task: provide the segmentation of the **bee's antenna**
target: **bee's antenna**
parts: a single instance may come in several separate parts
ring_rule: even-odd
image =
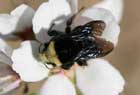
[[[86,7],[84,5],[83,8],[82,6],[78,12],[79,13],[85,9]]]
[[[71,25],[73,21],[79,13],[85,9],[85,7],[82,7],[78,12],[74,14],[67,20],[66,25],[67,25],[66,29],[65,29],[67,34],[69,34],[71,31]]]
[[[80,8],[77,13],[74,14],[73,17],[74,18],[83,11],[86,7],[84,6]]]
[[[48,35],[50,36],[54,36],[52,34],[52,30],[55,25],[55,23],[52,23],[52,24],[48,30]]]

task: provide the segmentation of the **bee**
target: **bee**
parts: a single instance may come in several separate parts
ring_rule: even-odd
[[[87,65],[86,61],[92,58],[97,58],[102,57],[106,55],[112,51],[114,47],[112,43],[109,41],[107,41],[99,36],[103,35],[102,34],[106,26],[104,22],[100,20],[91,21],[83,25],[78,26],[73,29],[71,29],[71,25],[76,15],[77,14],[75,14],[67,20],[65,32],[57,31],[58,30],[53,30],[53,26],[55,26],[55,24],[52,24],[52,25],[48,31],[49,36],[52,36],[52,39],[48,42],[42,45],[45,47],[41,50],[40,51],[41,55],[41,59],[43,60],[45,64],[50,64],[54,66],[55,67],[60,67],[66,70],[70,69],[73,65],[73,64],[77,64],[81,66],[85,66]]]

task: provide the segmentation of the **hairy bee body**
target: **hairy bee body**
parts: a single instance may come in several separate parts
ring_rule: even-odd
[[[92,27],[90,31],[88,30],[86,31],[82,28],[84,26],[76,28],[75,29],[77,30],[73,30],[73,32],[66,34],[68,33],[61,33],[57,35],[54,36],[48,43],[44,44],[44,48],[45,47],[42,52],[43,52],[44,56],[44,60],[46,60],[46,64],[52,64],[54,66],[58,66],[63,68],[64,69],[69,69],[76,61],[80,66],[84,66],[87,65],[86,62],[88,60],[92,58],[96,58],[104,56],[110,52],[112,51],[113,47],[112,43],[109,42],[104,40],[105,39],[98,38],[92,34],[91,35],[93,28],[92,30]],[[82,34],[81,31],[85,31],[85,33]],[[88,31],[90,32],[88,33],[87,33]]]
[[[82,42],[78,42],[73,40],[69,35],[63,35],[65,34],[61,35],[60,35],[56,37],[52,38],[52,39],[47,45],[46,43],[46,47],[45,45],[46,49],[44,49],[43,53],[44,55],[44,60],[45,58],[47,65],[48,63],[52,64],[55,64],[56,66],[60,66],[65,69],[68,69],[74,64],[76,56],[77,56],[79,52],[83,49],[84,45],[83,46]]]
[[[88,60],[92,58],[96,58],[105,56],[106,55],[112,51],[114,46],[113,45],[110,41],[106,41],[106,40],[100,37],[101,36],[103,31],[105,28],[105,24],[104,22],[99,20],[95,21],[91,21],[83,25],[78,26],[71,30],[71,27],[70,27],[75,16],[74,14],[67,22],[67,26],[65,32],[63,32],[55,30],[52,29],[55,24],[54,25],[53,23],[48,32],[48,34],[53,37],[52,38],[49,42],[45,43],[44,46],[43,50],[41,52],[41,58],[44,62],[46,64],[51,64],[54,66],[61,67],[64,69],[68,69],[72,67],[74,63],[80,64],[78,65],[83,66],[87,65],[86,62]]]

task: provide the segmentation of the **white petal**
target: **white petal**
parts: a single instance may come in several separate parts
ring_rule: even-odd
[[[0,29],[0,33],[4,35],[11,33],[16,30],[16,25],[18,21],[19,17],[10,15],[8,14],[0,14],[0,27],[1,25]]]
[[[4,35],[11,34],[9,33],[20,31],[26,27],[30,27],[32,24],[32,18],[34,14],[34,10],[28,6],[23,4],[23,5],[18,6],[16,9],[11,12],[11,14],[0,14],[0,27],[1,25],[0,29],[0,33]]]
[[[10,64],[11,66],[12,62],[10,58],[13,50],[10,46],[9,46],[5,43],[7,42],[4,42],[1,38],[0,40],[0,62],[8,64]]]
[[[68,0],[69,4],[70,2],[72,13],[77,13],[78,11],[78,0]]]
[[[5,63],[9,65],[13,64],[12,63],[12,59],[11,61],[10,57],[7,56],[4,52],[0,51],[0,63]]]
[[[114,15],[117,22],[121,22],[120,21],[122,17],[123,9],[123,0],[102,0],[102,1],[98,3],[95,5],[93,6],[100,8],[104,8],[112,12],[113,16]]]
[[[119,72],[119,71],[114,68],[106,61],[102,59],[93,59],[88,61],[88,67],[82,68],[78,67],[76,72],[77,78],[77,85],[83,93],[85,95],[119,95],[123,90],[124,85],[125,83],[123,78]]]
[[[49,70],[42,64],[44,63],[42,63],[35,58],[38,56],[38,51],[39,43],[38,43],[34,41],[26,41],[22,43],[20,48],[17,49],[13,51],[12,57],[13,63],[12,68],[20,75],[21,79],[28,82],[32,82],[39,81],[43,79],[48,76],[48,74]]]
[[[74,86],[68,79],[68,78],[63,75],[59,74],[55,75],[54,75],[50,77],[49,78],[45,83],[42,88],[41,87],[40,94],[38,95],[76,95],[76,90],[75,92]]]
[[[33,20],[33,29],[36,35],[36,37],[39,41],[44,42],[48,41],[50,38],[47,33],[47,31],[50,27],[50,26],[53,22],[55,20],[59,17],[61,17],[63,18],[58,21],[57,20],[57,24],[59,24],[63,22],[66,18],[65,17],[69,15],[71,13],[69,3],[68,4],[67,0],[49,0],[49,2],[44,3],[41,5],[40,6],[36,12],[34,17]],[[62,30],[62,27],[60,27],[59,26],[58,31],[59,29]],[[63,27],[65,27],[64,25]]]
[[[9,57],[11,57],[13,49],[7,44],[4,40],[0,39],[0,50],[4,53]]]
[[[101,8],[98,8],[92,7],[88,9],[82,14],[82,16],[90,18],[92,20],[101,20],[105,22],[106,23],[106,27],[104,31],[103,32],[102,36],[101,37],[106,39],[107,40],[113,42],[116,47],[116,45],[118,41],[118,37],[120,32],[120,28],[114,17],[111,12],[105,9]]]
[[[34,9],[29,6],[25,4],[22,4],[19,6],[11,12],[11,15],[15,16],[19,16],[19,20],[18,20],[16,28],[17,28],[17,31],[19,31],[27,27],[33,26],[32,25],[32,19],[34,15],[35,11],[33,10]]]

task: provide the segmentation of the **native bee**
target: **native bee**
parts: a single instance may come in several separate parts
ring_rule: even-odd
[[[52,64],[53,66],[57,66],[61,67],[66,70],[73,66],[74,63],[75,65],[75,62],[81,66],[83,66],[87,65],[86,62],[88,60],[92,58],[96,58],[105,56],[106,55],[112,51],[114,46],[113,45],[111,42],[107,41],[104,39],[100,38],[105,27],[106,26],[104,22],[100,20],[92,21],[89,22],[83,25],[78,26],[73,29],[71,29],[71,25],[76,15],[76,14],[70,18],[68,19],[66,24],[67,26],[65,30],[65,32],[63,32],[55,30],[52,29],[55,24],[54,25],[53,23],[48,32],[49,35],[52,36],[52,39],[48,42],[44,44],[44,48],[40,51],[42,60],[47,64]]]

